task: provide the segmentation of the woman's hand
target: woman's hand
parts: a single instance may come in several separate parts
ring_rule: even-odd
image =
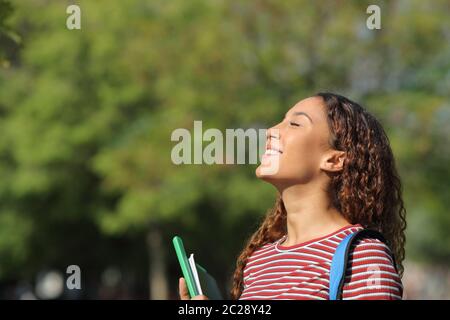
[[[194,297],[191,299],[189,293],[185,280],[182,276],[180,279],[179,277],[179,291],[180,299],[182,300],[209,300],[209,298],[204,295],[198,295]]]

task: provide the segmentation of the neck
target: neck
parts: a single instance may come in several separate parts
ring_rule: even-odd
[[[305,242],[331,233],[349,224],[349,222],[342,216],[338,210],[331,205],[329,198],[325,191],[321,188],[312,188],[306,185],[293,185],[281,191],[281,195],[287,214],[287,236],[282,245],[289,246]]]

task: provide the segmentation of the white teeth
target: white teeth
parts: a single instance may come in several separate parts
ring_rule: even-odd
[[[271,155],[278,155],[279,153],[278,151],[271,149],[267,149],[265,153]]]

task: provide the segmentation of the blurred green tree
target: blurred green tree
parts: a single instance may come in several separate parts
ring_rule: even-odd
[[[408,257],[443,263],[450,258],[449,219],[445,209],[449,203],[449,86],[449,4],[445,1],[378,2],[382,13],[382,30],[368,30],[365,26],[367,6],[374,1],[322,2],[261,0],[249,2],[205,1],[84,1],[80,0],[82,30],[66,30],[65,3],[56,2],[19,2],[12,20],[14,27],[23,38],[23,49],[14,56],[11,67],[0,74],[0,200],[0,276],[29,276],[50,263],[83,262],[95,272],[103,267],[105,255],[113,263],[147,266],[151,298],[165,298],[176,289],[175,277],[180,273],[170,240],[176,233],[183,238],[188,249],[228,288],[236,257],[244,242],[275,198],[275,189],[254,177],[255,165],[174,165],[171,161],[171,133],[178,128],[192,129],[194,120],[203,120],[203,128],[266,128],[279,121],[288,108],[300,99],[323,90],[336,91],[361,102],[380,118],[388,131],[403,179],[409,217]],[[129,261],[127,249],[114,254],[114,239],[128,239],[135,253]]]
[[[20,38],[11,28],[8,23],[8,20],[11,16],[13,11],[13,7],[10,1],[6,0],[0,0],[0,68],[7,68],[10,64],[10,60],[15,54],[14,50],[20,42]]]

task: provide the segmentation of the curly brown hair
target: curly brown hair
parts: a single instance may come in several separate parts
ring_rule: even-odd
[[[328,192],[333,205],[352,224],[360,223],[363,227],[377,230],[383,234],[393,254],[400,278],[403,274],[403,262],[405,254],[406,211],[404,207],[401,182],[395,166],[395,160],[390,146],[388,137],[377,119],[358,104],[342,96],[331,93],[319,93],[315,95],[322,98],[326,107],[330,138],[329,144],[333,149],[347,152],[343,169],[340,173],[330,174],[330,181]],[[247,260],[255,250],[268,243],[274,242],[285,234],[287,229],[286,218],[286,211],[280,195],[278,194],[274,207],[268,211],[256,232],[248,239],[244,248],[238,257],[235,271],[232,278],[231,299],[238,299],[243,292],[243,273]]]

